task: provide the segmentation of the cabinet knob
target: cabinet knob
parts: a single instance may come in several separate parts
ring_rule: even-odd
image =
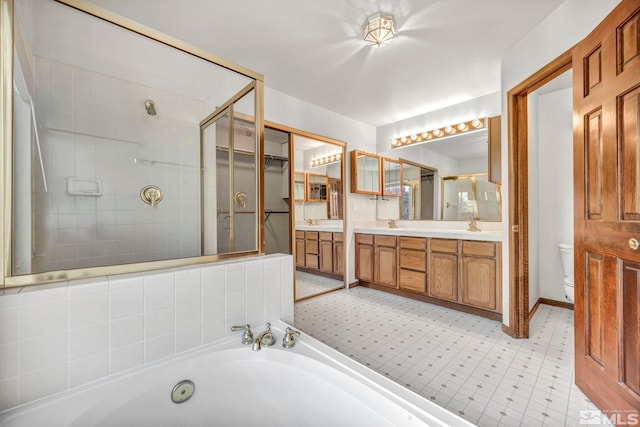
[[[633,250],[638,250],[636,249],[640,248],[640,242],[635,238],[630,238],[628,241],[628,243],[629,247]]]

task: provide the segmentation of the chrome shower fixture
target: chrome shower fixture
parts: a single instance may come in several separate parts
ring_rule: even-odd
[[[144,102],[146,112],[151,116],[155,116],[156,115],[155,102],[149,99]]]

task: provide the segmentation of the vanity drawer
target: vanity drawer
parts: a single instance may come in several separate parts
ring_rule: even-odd
[[[318,240],[319,234],[318,232],[314,231],[306,231],[306,239],[309,240]]]
[[[424,293],[426,292],[426,277],[425,273],[408,270],[400,269],[399,276],[399,287],[400,289],[413,292]]]
[[[411,249],[421,250],[425,250],[426,246],[426,238],[418,237],[400,237],[400,242],[399,246],[402,248]]]
[[[432,238],[430,241],[430,247],[431,251],[443,252],[452,253],[457,253],[458,245],[458,240],[446,239]]]
[[[319,232],[319,239],[325,241],[332,241],[333,239],[333,233],[329,232]]]
[[[395,248],[397,243],[396,240],[396,236],[379,235],[375,235],[374,238],[376,247],[377,246],[382,246],[391,247]]]
[[[295,233],[296,240],[297,239],[304,239],[305,235],[305,232],[300,230],[296,230]]]
[[[373,245],[374,241],[374,236],[370,234],[357,234],[356,233],[355,238],[356,243],[369,245]]]
[[[334,232],[333,235],[333,241],[340,242],[344,241],[344,237],[342,232]]]
[[[470,241],[462,241],[462,253],[466,255],[472,255],[492,257],[496,256],[496,246],[494,242]]]
[[[417,250],[401,248],[400,251],[400,269],[408,269],[426,272],[426,252],[423,250]]]
[[[306,253],[309,254],[313,254],[317,255],[319,252],[319,242],[316,240],[307,240],[306,243]]]

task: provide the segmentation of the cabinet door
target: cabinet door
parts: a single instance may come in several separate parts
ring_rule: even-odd
[[[305,267],[305,243],[304,239],[296,239],[296,266],[303,267]]]
[[[334,241],[333,267],[333,271],[335,274],[344,275],[344,245],[342,241]]]
[[[453,301],[457,301],[458,297],[457,287],[458,287],[457,273],[458,269],[458,255],[435,253],[431,253],[429,259],[428,290],[428,295],[434,297]]]
[[[372,245],[356,244],[355,251],[356,257],[355,261],[356,273],[356,278],[363,281],[372,282],[374,281],[373,267],[374,265],[374,249]]]
[[[375,275],[375,283],[382,285],[397,288],[397,252],[396,248],[384,247],[375,247],[375,261],[374,265]]]
[[[320,241],[320,264],[319,269],[322,271],[333,272],[333,245],[332,241]]]
[[[480,308],[496,311],[497,306],[496,293],[496,260],[492,258],[468,257],[462,257],[461,302]]]

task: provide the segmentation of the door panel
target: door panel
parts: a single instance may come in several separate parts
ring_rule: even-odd
[[[639,291],[640,285],[640,250],[634,250],[629,243],[630,238],[640,239],[640,84],[639,40],[640,36],[640,0],[623,0],[603,22],[573,50],[574,100],[575,270],[575,382],[608,417],[616,416],[620,424],[633,421],[640,407],[640,343]]]

